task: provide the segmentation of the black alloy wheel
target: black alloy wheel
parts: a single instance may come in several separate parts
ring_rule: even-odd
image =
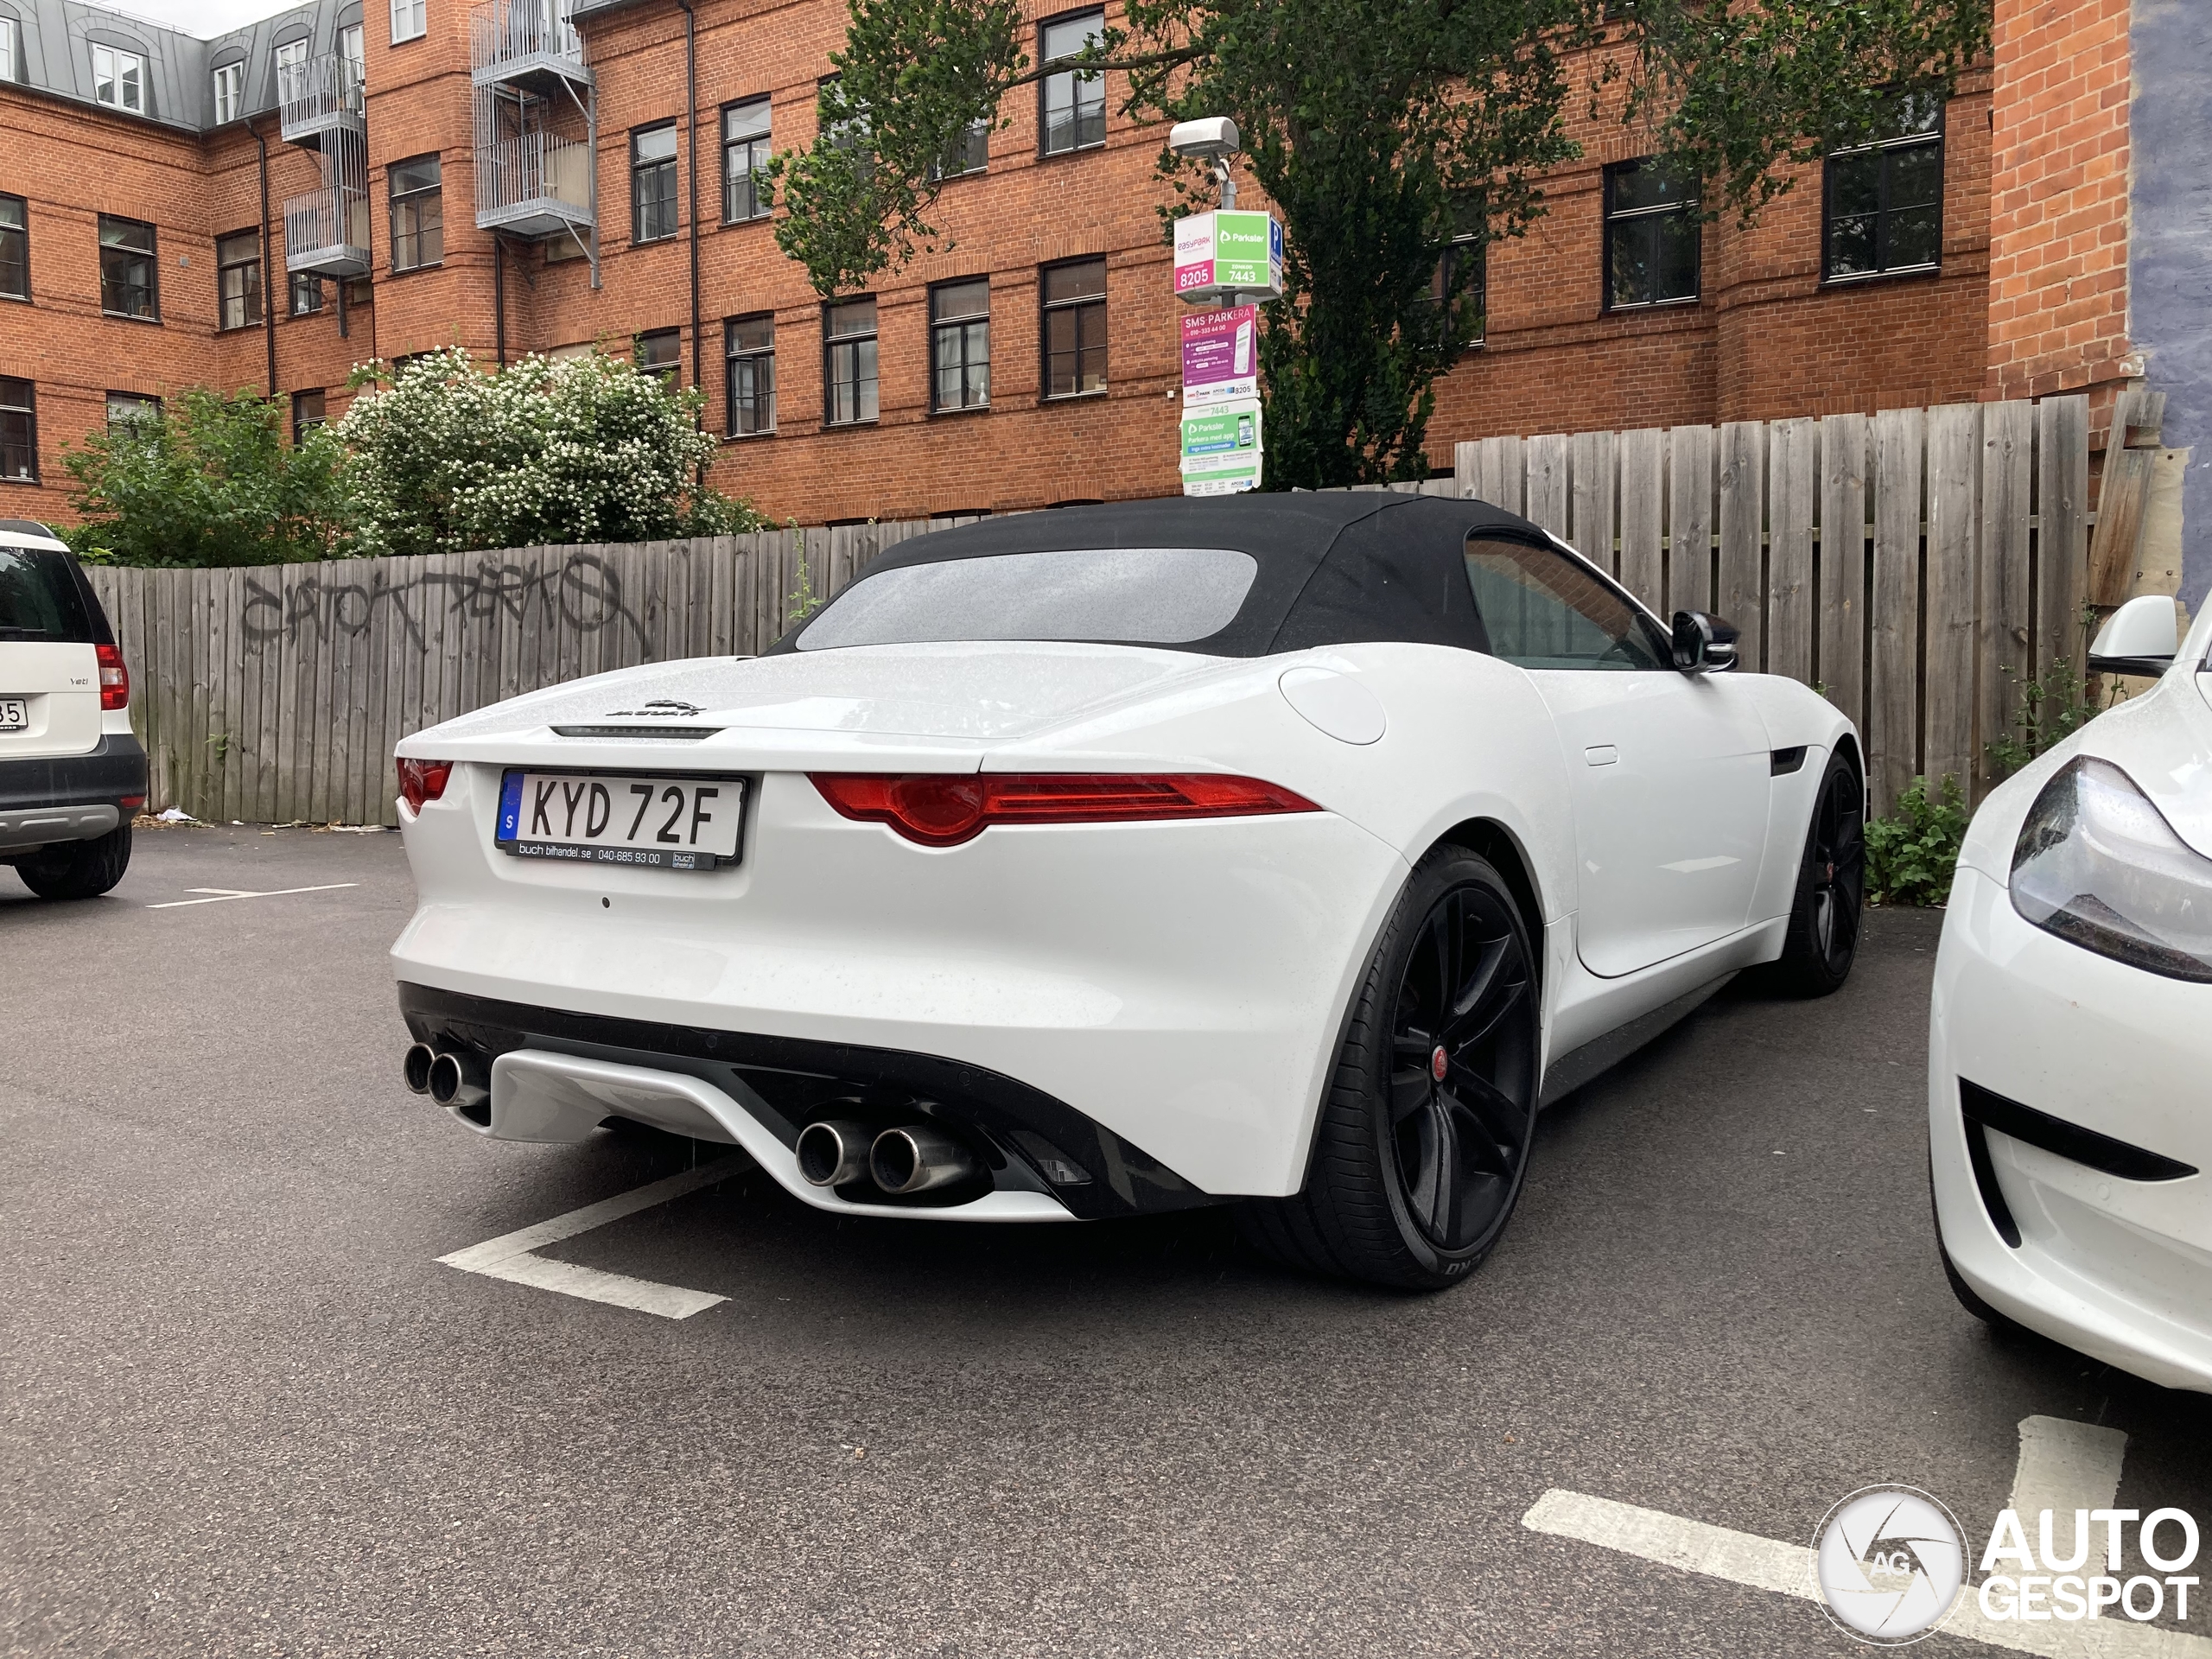
[[[1292,1265],[1406,1289],[1437,1289],[1458,1281],[1489,1253],[1507,1224],[1522,1185],[1535,1122],[1541,1012],[1535,957],[1518,901],[1496,868],[1465,848],[1442,847],[1418,865],[1374,950],[1318,1126],[1306,1190],[1288,1199],[1250,1201],[1243,1211],[1247,1233],[1265,1252]]]
[[[1398,988],[1392,1025],[1389,1099],[1399,1192],[1423,1236],[1440,1251],[1452,1255],[1489,1242],[1518,1189],[1533,1125],[1533,1092],[1525,1086],[1532,1057],[1520,1042],[1528,1023],[1512,1017],[1533,995],[1528,961],[1517,926],[1497,894],[1480,886],[1454,887],[1436,902],[1425,918]]]
[[[1783,953],[1770,971],[1778,988],[1805,996],[1826,995],[1840,988],[1850,974],[1859,938],[1865,892],[1865,787],[1847,753],[1832,753],[1813,810]]]

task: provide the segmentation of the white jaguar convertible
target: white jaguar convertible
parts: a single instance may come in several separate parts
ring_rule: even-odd
[[[1001,518],[901,543],[760,658],[688,660],[620,671],[507,701],[409,737],[398,748],[404,835],[421,904],[394,948],[412,1086],[493,1138],[576,1142],[613,1117],[741,1147],[799,1199],[836,1212],[947,1220],[1100,1218],[1236,1199],[1260,1243],[1292,1263],[1409,1288],[1450,1285],[1493,1247],[1516,1202],[1538,1110],[1753,965],[1807,995],[1841,984],[1858,942],[1864,806],[1861,753],[1851,723],[1802,685],[1735,668],[1733,630],[1700,613],[1662,625],[1586,561],[1527,522],[1475,501],[1357,493],[1157,501]]]

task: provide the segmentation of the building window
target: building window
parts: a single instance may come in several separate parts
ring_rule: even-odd
[[[1105,86],[1102,73],[1066,71],[1046,74],[1040,82],[1042,152],[1051,156],[1103,143],[1105,134]],[[1092,10],[1046,22],[1040,26],[1040,60],[1047,65],[1076,54],[1103,41],[1104,11]]]
[[[775,426],[775,383],[774,323],[772,315],[731,319],[726,324],[728,431],[732,437],[772,434]]]
[[[152,225],[101,214],[98,225],[100,261],[102,310],[110,315],[158,321],[156,232]]]
[[[1669,172],[1648,158],[1616,164],[1605,169],[1605,275],[1606,309],[1622,309],[1698,298],[1701,231],[1698,189],[1694,181]]]
[[[682,335],[680,330],[671,328],[640,334],[635,339],[633,351],[634,365],[641,372],[655,375],[671,391],[680,384]]]
[[[324,302],[323,283],[321,276],[313,273],[292,273],[289,281],[289,315],[296,318],[321,313]]]
[[[0,377],[0,480],[35,483],[38,480],[35,405],[34,385],[28,380]]]
[[[1824,281],[1848,281],[1889,273],[1936,270],[1939,266],[1943,173],[1942,104],[1933,98],[1906,99],[1893,133],[1871,143],[1830,153],[1824,168]]]
[[[764,96],[729,106],[723,111],[723,212],[725,222],[738,223],[762,217],[769,211],[769,202],[759,175],[770,160],[771,104]]]
[[[338,34],[339,54],[351,67],[351,85],[357,89],[364,85],[365,75],[365,25],[356,22],[340,29]]]
[[[1459,305],[1472,311],[1476,321],[1475,333],[1468,343],[1469,349],[1482,343],[1486,333],[1486,238],[1479,234],[1456,235],[1440,260],[1431,286],[1431,302],[1437,308],[1440,330],[1449,321],[1443,315],[1443,306],[1454,282],[1465,277],[1459,298]]]
[[[941,285],[930,290],[932,408],[940,411],[988,408],[989,400],[989,285],[986,279]]]
[[[283,80],[283,72],[288,69],[295,69],[306,64],[309,51],[310,40],[303,36],[276,45],[274,53],[274,64],[280,89]]]
[[[393,270],[397,273],[439,264],[442,258],[442,216],[441,161],[435,154],[392,164],[389,170]]]
[[[982,172],[987,168],[990,121],[987,118],[982,118],[969,124],[960,138],[955,141],[932,169],[936,178],[947,179]]]
[[[259,232],[249,230],[219,238],[216,245],[219,295],[219,330],[236,329],[261,322],[263,317]]]
[[[871,297],[829,305],[824,309],[824,423],[844,424],[874,421],[878,414],[876,302]]]
[[[92,48],[95,100],[103,105],[136,113],[145,113],[146,64],[143,56],[106,46],[94,45]]]
[[[218,66],[213,72],[213,124],[226,124],[238,118],[240,112],[245,66],[241,61]]]
[[[632,186],[633,243],[642,243],[672,238],[677,231],[677,130],[672,123],[632,133],[631,141]]]
[[[30,298],[28,254],[27,204],[22,197],[0,194],[0,296],[26,301]]]
[[[423,37],[426,32],[427,0],[391,0],[390,21],[390,41],[394,44]]]
[[[301,442],[308,432],[327,423],[326,394],[321,388],[295,391],[292,399],[292,425],[295,445]]]
[[[1093,259],[1046,269],[1042,284],[1045,397],[1065,397],[1104,391],[1106,385],[1107,355],[1105,260]]]
[[[13,80],[18,79],[16,43],[16,21],[10,17],[0,16],[0,79]]]
[[[107,426],[111,429],[151,423],[159,420],[162,411],[162,401],[158,397],[110,391],[105,395],[105,415]]]

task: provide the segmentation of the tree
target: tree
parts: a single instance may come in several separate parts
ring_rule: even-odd
[[[70,499],[83,520],[61,533],[80,556],[127,565],[223,566],[265,564],[327,557],[348,550],[347,511],[340,475],[343,456],[335,438],[324,430],[310,431],[296,447],[284,443],[281,409],[243,391],[232,396],[199,386],[180,393],[165,410],[116,422],[63,456],[74,485]]]
[[[335,429],[352,454],[347,471],[364,552],[412,554],[540,544],[632,541],[749,531],[763,522],[749,507],[705,487],[702,479],[718,447],[695,419],[704,400],[696,391],[671,391],[658,377],[600,352],[567,360],[533,355],[497,372],[478,365],[467,351],[455,346],[413,359],[394,374],[379,364],[356,373],[363,390]]]
[[[1024,14],[1017,0],[852,0],[848,39],[820,95],[822,135],[809,151],[774,158],[788,213],[776,236],[824,296],[859,287],[941,240],[929,218],[955,148],[974,121],[1006,126],[1005,98],[1052,69],[1128,73],[1127,111],[1148,121],[1227,115],[1238,123],[1249,174],[1281,211],[1287,239],[1285,296],[1266,307],[1261,350],[1271,486],[1316,486],[1421,477],[1434,386],[1481,327],[1468,291],[1472,261],[1439,262],[1459,233],[1490,241],[1522,235],[1545,211],[1542,172],[1580,153],[1566,124],[1571,106],[1637,126],[1669,164],[1702,179],[1707,217],[1732,210],[1745,222],[1791,184],[1790,168],[1881,130],[1904,98],[1944,92],[1988,41],[1991,0],[1126,0],[1123,19],[1077,59],[1033,67],[1020,49]],[[1198,168],[1162,152],[1163,217],[1173,219],[1211,199]]]

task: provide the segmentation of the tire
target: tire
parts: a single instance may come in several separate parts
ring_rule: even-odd
[[[1511,890],[1491,864],[1462,848],[1442,847],[1417,865],[1370,956],[1319,1121],[1306,1187],[1290,1198],[1248,1200],[1238,1211],[1245,1236],[1267,1255],[1291,1267],[1408,1290],[1439,1290],[1458,1282],[1489,1254],[1508,1224],[1522,1185],[1536,1113],[1541,1015],[1530,935]]]
[[[1809,998],[1827,995],[1840,988],[1849,976],[1859,938],[1865,887],[1865,791],[1857,771],[1847,753],[1832,753],[1810,819],[1782,955],[1765,970],[1766,983],[1782,994]]]
[[[107,893],[121,881],[130,859],[132,830],[126,822],[107,834],[92,840],[51,844],[17,861],[17,872],[32,892],[43,899],[61,900],[86,899]]]

